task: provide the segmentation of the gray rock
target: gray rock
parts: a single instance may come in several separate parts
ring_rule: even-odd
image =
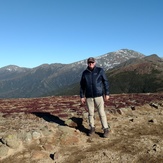
[[[41,133],[37,131],[33,131],[32,134],[33,139],[39,139],[41,137]]]
[[[156,108],[157,110],[159,106],[157,105],[159,104],[154,103],[150,103],[150,106]]]
[[[25,136],[24,140],[26,143],[30,143],[32,140],[32,136],[31,132],[27,132]]]
[[[2,138],[2,142],[8,146],[9,147],[15,149],[19,147],[20,143],[20,142],[17,137],[17,133],[10,133],[6,135]]]
[[[5,145],[1,145],[0,148],[0,158],[3,157],[7,156],[8,155],[9,147],[8,147]]]

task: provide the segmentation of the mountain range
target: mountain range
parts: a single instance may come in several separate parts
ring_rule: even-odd
[[[87,66],[87,59],[69,64],[56,63],[52,64],[43,64],[37,67],[33,68],[29,68],[19,67],[15,65],[10,65],[0,68],[0,98],[25,98],[46,96],[53,95],[74,95],[79,94],[79,82],[83,71]],[[110,84],[110,89],[111,93],[140,92],[150,92],[161,91],[163,87],[160,82],[163,78],[162,71],[163,73],[163,60],[156,55],[152,55],[148,57],[141,53],[137,52],[133,50],[126,49],[122,49],[115,52],[110,52],[100,56],[96,57],[97,66],[103,67],[108,77]],[[145,87],[139,86],[140,84],[144,83],[144,79],[147,83],[152,80],[153,85],[158,88],[150,89]],[[134,88],[142,87],[139,89],[134,90]],[[138,85],[137,83],[137,78],[138,80]],[[134,82],[134,87],[132,86]]]

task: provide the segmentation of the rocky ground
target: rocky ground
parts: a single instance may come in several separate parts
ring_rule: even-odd
[[[96,133],[90,137],[87,134],[89,128],[87,118],[88,115],[86,106],[81,105],[80,102],[79,96],[67,96],[23,99],[0,99],[0,162],[3,163],[55,163],[95,163],[93,162],[102,163],[159,163],[163,162],[163,94],[131,94],[111,95],[110,100],[104,103],[110,128],[109,138],[103,138],[101,133],[103,133],[97,112],[95,117],[96,127]]]

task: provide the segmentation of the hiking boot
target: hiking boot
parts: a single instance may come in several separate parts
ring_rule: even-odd
[[[104,128],[104,132],[103,137],[106,138],[108,137],[109,131],[107,127],[105,130]]]
[[[92,127],[89,132],[88,135],[90,136],[95,133],[95,127]]]

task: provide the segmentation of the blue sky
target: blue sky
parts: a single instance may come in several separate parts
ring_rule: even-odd
[[[0,0],[0,67],[3,67],[11,64],[23,67],[33,68],[45,63],[51,64],[52,63],[71,63],[85,59],[91,56],[95,57],[114,51],[125,48],[134,50],[142,53],[146,55],[156,54],[160,57],[163,57],[163,9],[162,11],[163,4],[163,0]]]

